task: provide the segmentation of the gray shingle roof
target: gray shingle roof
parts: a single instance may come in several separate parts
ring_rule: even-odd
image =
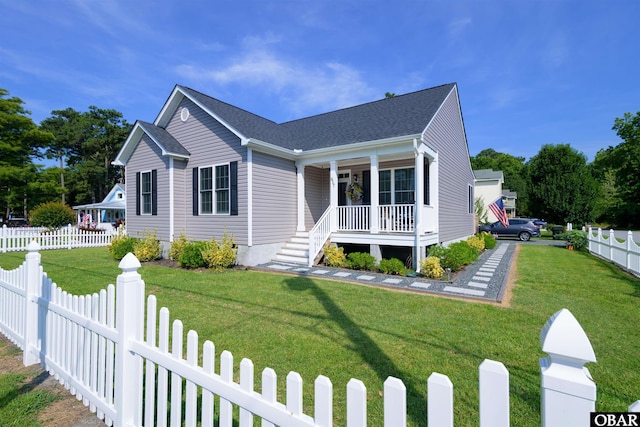
[[[354,143],[420,134],[426,127],[455,85],[451,83],[432,88],[380,100],[331,112],[279,124],[186,87],[177,86],[246,137],[256,139],[289,149],[297,149],[308,150],[346,145]]]
[[[178,87],[191,97],[195,99],[209,110],[217,115],[229,125],[247,137],[256,139],[278,145],[279,141],[292,139],[292,137],[286,129],[274,122],[240,108],[208,96],[190,88],[178,85]]]
[[[503,179],[503,172],[501,171],[494,171],[491,169],[482,169],[480,170],[474,170],[473,172],[477,180]]]
[[[165,152],[182,156],[188,156],[191,154],[170,134],[164,129],[150,123],[138,120],[138,124],[142,127],[144,131],[152,137],[161,147]]]

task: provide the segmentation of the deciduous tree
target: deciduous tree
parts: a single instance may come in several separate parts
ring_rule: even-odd
[[[542,147],[538,154],[531,158],[528,163],[528,169],[530,180],[529,198],[530,202],[530,212],[535,216],[543,218],[550,222],[561,224],[571,222],[577,225],[581,225],[593,220],[595,206],[598,195],[598,183],[593,177],[585,155],[579,152],[567,144],[552,145],[548,144]]]
[[[20,98],[9,96],[9,92],[5,89],[0,88],[0,209],[6,218],[13,210],[25,216],[30,207],[29,183],[33,181],[37,168],[32,161],[32,157],[39,155],[39,148],[46,146],[52,141],[52,135],[39,129],[28,115],[31,113],[23,107],[24,102]]]

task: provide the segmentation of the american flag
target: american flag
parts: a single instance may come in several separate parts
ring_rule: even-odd
[[[500,223],[505,227],[508,227],[509,222],[503,202],[501,197],[493,203],[489,205],[489,208],[492,212],[497,218]]]

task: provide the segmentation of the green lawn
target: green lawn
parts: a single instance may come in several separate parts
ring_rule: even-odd
[[[244,357],[254,360],[256,371],[256,390],[260,385],[260,373],[266,366],[275,369],[279,376],[279,393],[283,396],[285,375],[291,370],[299,372],[305,381],[305,412],[312,414],[313,380],[321,374],[331,378],[334,388],[334,416],[336,425],[345,425],[345,385],[353,376],[367,385],[369,426],[382,425],[383,382],[389,375],[402,379],[407,387],[409,426],[426,425],[426,381],[433,371],[448,375],[454,385],[455,425],[478,425],[478,366],[485,358],[502,361],[510,372],[512,425],[540,426],[539,395],[540,391],[539,358],[546,356],[540,351],[539,333],[549,317],[561,308],[568,308],[582,325],[593,345],[598,362],[588,366],[598,386],[598,410],[623,411],[640,396],[640,342],[639,313],[640,281],[587,254],[556,247],[523,244],[519,255],[517,284],[509,307],[398,292],[332,281],[240,270],[219,273],[180,270],[157,266],[144,266],[139,270],[147,285],[147,293],[156,295],[159,307],[168,306],[172,317],[183,320],[186,330],[195,328],[201,340],[210,339],[215,343],[217,354],[226,349],[233,353],[236,367]],[[49,276],[66,290],[73,293],[92,293],[116,281],[118,261],[110,259],[106,248],[42,251],[42,263]],[[0,254],[0,266],[6,269],[17,267],[24,259],[24,253]]]

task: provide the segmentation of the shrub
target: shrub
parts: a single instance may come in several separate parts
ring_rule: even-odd
[[[156,260],[161,258],[161,250],[160,241],[156,237],[156,231],[152,232],[145,232],[143,238],[135,241],[133,245],[133,252],[140,262],[144,262],[149,261]]]
[[[180,234],[179,238],[171,243],[169,257],[171,260],[178,261],[183,251],[185,246],[189,242],[184,234]]]
[[[440,258],[435,256],[428,256],[420,261],[421,273],[423,275],[430,278],[439,279],[444,275],[444,270],[441,265]]]
[[[403,276],[407,274],[407,270],[402,261],[396,258],[389,259],[382,259],[379,264],[378,268],[382,273],[387,274],[401,275]]]
[[[205,267],[206,264],[202,255],[202,250],[205,249],[209,242],[199,242],[187,242],[184,247],[183,250],[178,259],[178,262],[181,267],[188,268],[196,268]]]
[[[112,238],[111,242],[108,246],[108,249],[113,258],[120,260],[129,252],[134,252],[134,247],[138,240],[138,239],[129,236],[121,229],[119,229],[115,237]]]
[[[428,257],[430,256],[437,257],[441,259],[445,256],[446,252],[446,248],[444,246],[440,245],[435,245],[428,248]]]
[[[495,237],[491,234],[486,232],[482,232],[481,235],[484,241],[485,249],[493,249],[497,245],[497,241]]]
[[[371,254],[362,252],[352,252],[347,257],[347,262],[348,266],[352,269],[361,270],[374,270],[376,265],[376,260]]]
[[[467,244],[475,250],[476,250],[477,254],[480,254],[485,248],[485,242],[483,237],[478,235],[479,236],[472,236],[467,239]]]
[[[446,250],[445,256],[442,260],[442,264],[445,268],[449,268],[453,271],[459,271],[462,267],[471,263],[477,260],[478,254],[473,248],[468,245],[466,241],[460,241],[449,245]]]
[[[76,214],[69,206],[60,202],[49,202],[39,205],[30,212],[29,221],[32,226],[52,228],[59,228],[76,222]]]
[[[213,239],[202,247],[201,254],[206,266],[217,271],[231,267],[235,264],[237,253],[237,248],[233,236],[229,235],[225,232],[220,242]]]
[[[344,248],[331,245],[325,245],[323,251],[324,249],[324,262],[326,266],[335,267],[344,267],[346,264],[346,256],[344,253]]]
[[[581,250],[587,247],[588,243],[587,233],[583,231],[579,230],[570,230],[565,233],[567,245],[572,245],[575,250]]]

